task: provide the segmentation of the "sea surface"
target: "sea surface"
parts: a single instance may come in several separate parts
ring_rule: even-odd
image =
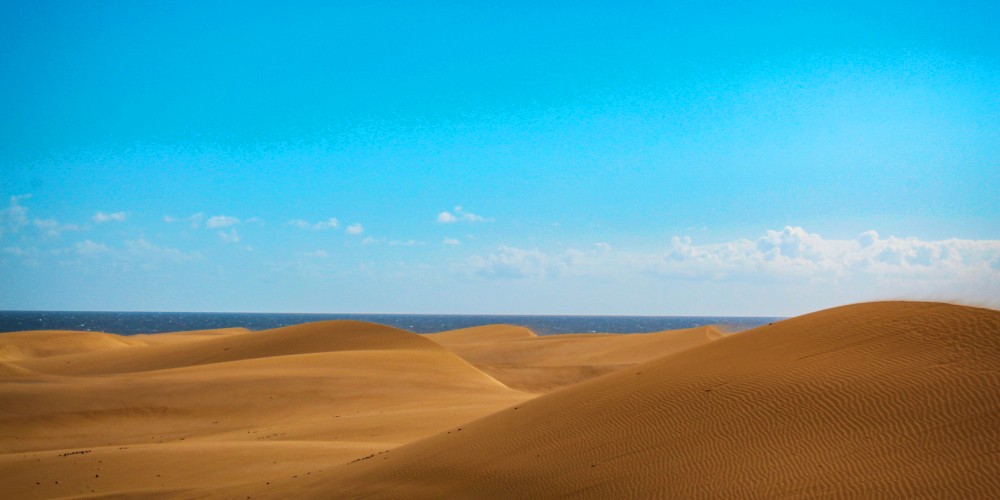
[[[126,335],[235,327],[260,330],[323,320],[359,320],[383,324],[419,333],[429,333],[490,324],[509,324],[527,327],[539,335],[570,333],[641,333],[688,328],[705,325],[720,325],[725,331],[734,332],[773,322],[782,319],[769,317],[652,316],[465,315],[361,314],[233,313],[133,312],[9,311],[0,311],[0,332],[31,330],[71,330],[96,331]]]

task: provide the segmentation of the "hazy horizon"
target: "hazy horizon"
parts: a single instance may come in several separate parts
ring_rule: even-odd
[[[68,3],[4,3],[0,12],[0,310],[710,316],[791,316],[846,303],[886,299],[934,300],[1000,308],[1000,42],[1000,6],[994,2],[841,3],[821,6],[784,2],[642,5],[590,1],[561,7],[518,3],[478,7],[442,3],[212,2],[199,5]]]

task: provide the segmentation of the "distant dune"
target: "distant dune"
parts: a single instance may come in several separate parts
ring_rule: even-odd
[[[0,334],[0,490],[5,498],[85,497],[89,496],[262,498],[466,498],[805,497],[1000,498],[1000,311],[934,303],[883,302],[843,306],[727,336],[710,327],[650,334],[537,336],[522,327],[499,325],[423,335],[374,324],[348,321],[322,322],[258,332],[236,329],[127,337],[89,332],[23,332]]]
[[[512,388],[541,393],[578,383],[597,376],[707,343],[723,336],[716,328],[710,326],[690,329],[632,335],[610,334],[573,334],[537,336],[525,328],[506,325],[494,325],[426,335]]]

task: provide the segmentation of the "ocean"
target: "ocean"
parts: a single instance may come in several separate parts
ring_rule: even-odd
[[[60,311],[0,311],[0,332],[31,330],[71,330],[96,331],[126,335],[235,327],[260,330],[323,320],[359,320],[383,324],[419,333],[431,333],[455,329],[492,324],[509,324],[527,327],[539,335],[570,333],[641,333],[688,328],[710,324],[721,325],[727,332],[739,331],[780,320],[772,317],[654,316],[498,315],[375,314],[307,314],[285,313],[195,313],[173,312],[82,312]]]

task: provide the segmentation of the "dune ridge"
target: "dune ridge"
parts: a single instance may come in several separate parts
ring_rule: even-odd
[[[728,336],[713,327],[634,335],[536,335],[520,326],[498,325],[422,335],[364,322],[322,322],[259,332],[237,329],[134,336],[121,343],[114,335],[31,332],[0,334],[0,346],[14,346],[0,362],[0,490],[11,499],[110,496],[154,498],[325,498],[558,497],[599,498],[660,497],[854,497],[997,498],[1000,491],[1000,311],[935,303],[882,302],[836,307]]]

